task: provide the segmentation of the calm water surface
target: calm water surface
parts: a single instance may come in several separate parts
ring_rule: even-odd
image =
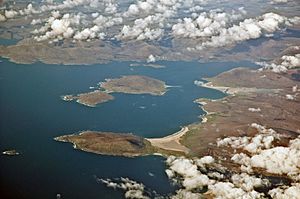
[[[219,98],[225,95],[217,91],[198,87],[193,84],[194,80],[199,80],[203,77],[209,77],[229,69],[240,66],[256,67],[249,62],[229,63],[208,63],[202,64],[194,62],[158,62],[167,67],[160,69],[141,67],[129,67],[130,62],[113,62],[108,64],[87,66],[73,66],[51,65],[39,63],[29,65],[15,64],[1,58],[0,69],[0,110],[1,114],[0,127],[0,150],[16,149],[23,154],[11,157],[0,155],[0,188],[1,198],[33,199],[38,198],[56,198],[57,193],[61,194],[62,198],[83,199],[122,198],[124,193],[106,187],[96,181],[95,177],[106,178],[126,177],[143,183],[148,187],[163,195],[173,192],[175,188],[170,183],[164,171],[165,166],[163,157],[152,156],[136,158],[129,158],[104,156],[73,150],[71,144],[55,142],[53,138],[60,135],[72,133],[87,129],[92,130],[118,132],[131,132],[141,136],[150,137],[164,136],[176,131],[182,126],[199,120],[198,116],[204,112],[192,101],[200,97],[213,98]],[[115,100],[100,105],[95,108],[90,108],[76,103],[65,102],[59,98],[63,95],[89,91],[89,86],[95,86],[106,78],[117,78],[123,75],[145,75],[165,81],[168,85],[177,86],[172,88],[163,96],[114,94]]]

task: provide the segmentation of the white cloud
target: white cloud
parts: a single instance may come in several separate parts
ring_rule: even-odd
[[[299,67],[300,67],[300,54],[298,53],[295,54],[293,55],[283,55],[280,59],[277,64],[275,63],[259,62],[255,62],[259,65],[263,67],[262,70],[270,70],[276,73],[284,73],[288,71],[289,69],[293,69]],[[299,46],[293,46],[294,50],[297,50],[297,52],[299,51]]]
[[[220,10],[212,10],[208,12],[209,13],[205,12],[201,13],[199,16],[194,19],[190,18],[184,18],[183,20],[179,20],[179,23],[175,24],[172,28],[172,32],[173,36],[178,37],[186,37],[190,38],[205,37],[209,37],[220,34],[227,26],[236,20],[242,18],[243,14],[244,13],[237,13],[237,14],[234,12],[230,14],[223,12],[218,11]]]
[[[280,64],[290,69],[293,68],[300,67],[300,54],[296,54],[292,56],[285,55],[281,57],[282,63]]]
[[[249,109],[248,107],[248,111],[253,112],[260,112],[262,110],[259,108],[254,108],[250,107]]]
[[[10,19],[16,17],[18,14],[18,12],[14,10],[5,10],[4,14],[7,19]]]
[[[6,21],[6,17],[4,15],[0,14],[0,22]]]
[[[267,172],[277,174],[283,175],[287,175],[293,179],[300,180],[300,137],[290,140],[289,146],[273,146],[273,140],[281,138],[275,131],[271,129],[267,129],[260,125],[256,124],[252,124],[252,127],[256,127],[259,133],[252,138],[248,139],[244,142],[240,142],[242,141],[236,137],[226,138],[218,141],[220,146],[230,146],[234,148],[242,148],[250,153],[247,155],[243,153],[234,154],[231,159],[234,162],[242,165],[244,171],[251,172],[253,167],[265,168]]]
[[[149,56],[147,60],[147,63],[152,63],[156,61],[156,59],[152,54],[150,55]]]
[[[300,167],[300,150],[288,147],[275,147],[273,148],[264,150],[260,153],[251,157],[251,159],[250,164],[251,162],[252,167],[257,167],[264,168],[270,173],[294,175],[294,173],[300,174],[299,165]]]
[[[171,196],[171,199],[198,199],[203,197],[202,194],[198,193],[194,193],[190,191],[184,189],[181,189],[177,190],[175,195]]]
[[[292,95],[288,94],[286,95],[286,99],[290,100],[294,100],[296,98]]]
[[[251,153],[256,153],[264,149],[268,149],[272,147],[273,146],[272,144],[274,140],[279,139],[279,134],[278,134],[272,129],[268,129],[258,124],[254,123],[250,125],[252,128],[256,128],[258,132],[258,134],[253,137],[246,137],[248,136],[240,137],[229,137],[222,139],[218,139],[217,144],[219,146],[229,146],[233,148],[242,148],[247,151]]]
[[[243,189],[245,191],[249,192],[253,190],[254,190],[254,188],[260,187],[264,185],[269,183],[270,182],[266,180],[262,180],[261,178],[254,177],[249,175],[245,173],[240,173],[242,174],[234,174],[231,178],[233,184],[238,187]]]
[[[42,20],[40,19],[33,19],[31,23],[31,25],[35,25],[43,23],[42,22]]]
[[[150,15],[144,18],[140,18],[135,20],[133,25],[132,26],[126,25],[124,25],[120,33],[116,37],[117,39],[122,40],[134,39],[139,40],[156,40],[160,39],[163,35],[164,30],[163,29],[159,27],[155,27],[155,26],[161,24],[163,27],[163,18],[159,15]],[[154,26],[153,28],[151,27]]]
[[[220,34],[212,36],[210,40],[203,43],[198,46],[199,49],[202,49],[204,47],[220,47],[251,39],[256,39],[260,37],[264,34],[269,34],[274,32],[279,29],[283,26],[290,25],[292,21],[285,17],[274,13],[268,13],[256,18],[252,18],[246,19],[238,24],[239,25],[234,25],[228,28],[223,28],[220,30]]]
[[[210,185],[209,184],[208,188],[212,193],[216,199],[243,199],[245,198],[258,199],[262,198],[264,194],[260,193],[257,192],[253,190],[249,192],[247,192],[240,188],[236,188],[233,183],[227,182],[217,182],[216,184]]]
[[[26,8],[23,9],[25,10],[20,10],[20,14],[23,15],[27,15],[40,13],[41,12],[37,10],[33,7],[32,3],[29,3]]]
[[[294,93],[298,91],[298,85],[296,85],[292,87],[292,92],[294,92]]]
[[[40,34],[34,37],[34,39],[38,41],[51,40],[59,40],[71,38],[75,35],[75,29],[71,26],[76,26],[80,24],[81,18],[82,17],[78,14],[79,15],[68,14],[70,13],[64,14],[62,17],[59,11],[52,11],[51,14],[52,16],[48,18],[45,24],[40,29],[36,29],[32,32],[35,34]],[[91,28],[91,35],[93,35],[93,32],[94,28]],[[82,37],[86,36],[82,32]],[[78,38],[80,37],[79,35]]]
[[[96,25],[91,28],[86,28],[83,30],[76,33],[73,38],[77,40],[82,40],[93,39],[97,37],[98,37],[98,33],[100,30],[100,28]]]
[[[290,0],[271,0],[271,4],[285,3],[286,3]]]
[[[112,180],[108,179],[105,180],[103,179],[98,180],[107,185],[105,186],[110,187],[115,189],[117,188],[121,189],[125,191],[125,198],[136,199],[150,199],[150,197],[146,196],[145,193],[145,186],[142,184],[135,181],[131,180],[127,178],[122,178],[117,182],[113,182]]]
[[[284,186],[276,188],[273,189],[268,192],[271,197],[271,198],[276,199],[295,199],[299,198],[300,194],[300,183],[295,183],[290,186],[291,187]]]
[[[177,175],[183,177],[182,184],[185,188],[187,190],[191,190],[197,188],[201,188],[214,182],[214,180],[208,179],[210,178],[206,175],[201,173],[198,169],[197,165],[197,161],[203,164],[210,164],[214,161],[210,158],[212,157],[207,157],[201,160],[196,160],[194,161],[183,157],[179,158],[175,158],[175,160],[173,156],[169,157],[167,161],[166,161],[170,168],[166,171],[168,176],[173,177]]]

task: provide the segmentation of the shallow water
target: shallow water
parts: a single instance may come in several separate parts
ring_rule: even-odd
[[[95,177],[106,178],[128,177],[134,180],[142,182],[148,187],[163,195],[174,191],[174,187],[170,184],[165,172],[164,158],[156,156],[133,158],[116,157],[97,155],[74,150],[70,144],[55,142],[53,138],[60,135],[72,133],[87,129],[92,130],[118,132],[131,132],[144,137],[153,137],[164,136],[176,131],[182,126],[199,120],[199,115],[205,113],[192,101],[200,97],[213,98],[219,98],[225,95],[220,92],[205,88],[197,87],[193,82],[202,78],[214,76],[223,71],[240,66],[256,67],[248,62],[207,63],[203,64],[195,62],[157,62],[167,67],[160,69],[156,69],[148,67],[128,67],[132,62],[113,62],[108,64],[87,66],[71,66],[53,65],[38,63],[30,65],[14,64],[5,59],[1,59],[0,88],[1,93],[0,104],[1,119],[0,124],[0,150],[15,149],[22,155],[11,157],[0,155],[1,170],[0,177],[1,183],[0,190],[2,198],[56,198],[56,194],[60,193],[63,198],[123,198],[122,192],[108,188],[96,181]],[[72,102],[66,102],[60,99],[60,95],[71,94],[89,91],[89,86],[95,86],[106,78],[116,78],[124,75],[144,75],[162,80],[173,87],[163,96],[114,94],[116,100],[98,105],[95,109]]]

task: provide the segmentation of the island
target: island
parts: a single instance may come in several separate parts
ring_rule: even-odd
[[[120,156],[133,157],[143,155],[148,155],[153,153],[155,149],[151,146],[150,142],[143,138],[132,134],[124,133],[99,132],[94,131],[84,131],[78,134],[66,135],[54,138],[56,141],[67,142],[72,143],[75,149],[77,149],[88,152],[105,155],[113,155]]]
[[[13,156],[21,154],[19,152],[14,149],[11,150],[7,150],[2,152],[3,155]]]
[[[106,82],[104,82],[100,83],[100,87],[104,89],[108,92],[115,92],[133,94],[141,94],[160,95],[164,95],[167,90],[166,89],[166,84],[162,81],[150,77],[144,76],[133,75],[129,76],[124,76],[120,78],[112,79],[106,79]]]
[[[108,93],[116,92],[130,94],[148,94],[158,96],[164,95],[167,90],[167,85],[163,81],[145,76],[131,75],[133,76],[124,76],[120,78],[112,79],[106,79],[106,82],[99,82],[100,88],[91,92],[76,94],[78,95],[65,95],[61,96],[62,100],[67,101],[71,101],[76,100],[76,102],[86,106],[92,107],[96,107],[96,105],[102,103],[114,100],[113,96]]]
[[[79,94],[74,96],[75,95],[68,95],[62,96],[62,99],[65,101],[71,101],[75,100],[79,103],[90,107],[94,107],[98,104],[106,102],[114,99],[114,97],[108,93],[97,90],[91,92]]]

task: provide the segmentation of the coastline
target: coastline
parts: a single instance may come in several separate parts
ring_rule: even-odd
[[[257,92],[266,92],[266,91],[270,92],[270,91],[274,92],[278,92],[282,89],[266,89],[262,88],[244,87],[232,87],[218,86],[214,86],[212,82],[208,82],[201,85],[202,87],[211,89],[218,90],[226,94],[230,95],[234,95],[240,93],[245,93],[245,94]]]
[[[280,75],[281,79],[277,79],[278,75],[268,71],[263,71],[254,73],[246,68],[238,68],[221,73],[215,77],[207,79],[207,82],[197,86],[218,90],[227,94],[227,95],[219,99],[211,99],[201,98],[194,100],[205,113],[199,116],[201,120],[183,127],[179,131],[161,138],[142,138],[148,143],[151,150],[146,153],[142,152],[138,155],[149,155],[155,153],[159,153],[163,155],[170,154],[189,156],[198,156],[210,154],[210,145],[216,141],[218,137],[229,136],[237,136],[248,131],[249,123],[262,123],[268,126],[280,129],[285,129],[289,131],[296,131],[297,126],[292,121],[297,120],[293,107],[297,106],[297,100],[287,100],[285,95],[290,94],[289,88],[291,88],[298,83],[286,76]],[[92,150],[88,146],[84,151],[102,154],[111,154],[106,148],[104,153],[101,148]],[[287,110],[285,117],[289,117],[289,120],[278,120],[277,116],[283,109]],[[261,108],[260,114],[249,112],[250,107]],[[120,134],[117,138],[126,142],[126,136]],[[128,156],[123,153],[117,152],[118,155]],[[87,137],[87,142],[93,141]],[[244,81],[237,81],[237,78]],[[132,154],[135,153],[133,148]],[[264,78],[260,78],[263,74]]]
[[[189,153],[189,149],[180,143],[180,139],[189,131],[189,127],[185,126],[179,131],[175,133],[164,137],[158,138],[145,138],[146,140],[150,142],[152,146],[165,150],[168,150],[182,152],[185,154],[187,154]]]

